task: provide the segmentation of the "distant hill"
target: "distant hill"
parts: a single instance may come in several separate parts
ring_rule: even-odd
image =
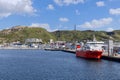
[[[53,35],[52,37],[52,34],[46,30],[42,28],[34,27],[17,26],[15,27],[10,28],[12,29],[8,29],[0,31],[0,42],[9,42],[20,41],[24,43],[25,39],[32,38],[38,38],[43,40],[43,42],[48,42],[50,38],[51,39],[55,39]]]
[[[115,41],[120,41],[120,30],[116,30],[112,32],[98,31],[87,30],[85,31],[73,31],[75,30],[71,31],[65,30],[67,31],[56,31],[52,33],[55,35],[55,36],[57,40],[73,41],[74,41],[78,40],[76,41],[89,40],[93,40],[93,36],[94,34],[98,41],[99,40],[108,40],[110,36],[111,37],[113,37],[111,38]]]
[[[99,40],[107,40],[109,37],[110,35],[114,41],[115,40],[120,41],[120,30],[116,30],[112,32],[98,31],[94,31],[90,30],[82,31],[66,30],[51,32],[49,32],[45,29],[37,27],[20,26],[15,26],[15,27],[10,28],[12,29],[7,29],[0,31],[0,43],[7,42],[22,41],[20,42],[24,43],[25,39],[32,38],[37,38],[42,39],[44,43],[49,41],[50,39],[57,40],[71,41],[75,41],[78,40],[76,41],[87,40],[91,40],[93,39],[93,35],[95,35],[98,41]]]

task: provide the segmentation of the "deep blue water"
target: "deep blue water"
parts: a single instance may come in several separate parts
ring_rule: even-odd
[[[75,54],[68,53],[59,51],[53,51],[35,50],[0,50],[0,80],[120,80],[120,63],[111,61],[101,60],[89,60],[75,57]]]

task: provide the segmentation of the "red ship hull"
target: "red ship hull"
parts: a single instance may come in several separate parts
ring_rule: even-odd
[[[93,51],[87,50],[88,51],[81,50],[80,51],[76,51],[76,55],[77,57],[81,57],[91,59],[100,59],[102,55],[102,51],[99,51],[95,50],[97,51]]]

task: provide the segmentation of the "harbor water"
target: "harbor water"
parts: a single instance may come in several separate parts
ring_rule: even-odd
[[[73,54],[65,52],[59,51],[53,51],[35,50],[0,50],[0,80],[120,80],[120,63],[112,61],[102,60],[89,60],[82,58],[78,58]]]

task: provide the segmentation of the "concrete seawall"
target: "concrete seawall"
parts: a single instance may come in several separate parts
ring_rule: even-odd
[[[101,59],[113,61],[120,62],[120,55],[119,54],[116,56],[108,56],[107,54],[103,54],[101,58]]]
[[[118,54],[115,56],[108,56],[107,52],[106,54],[105,52],[104,55],[103,53],[101,59],[112,61],[120,62],[120,54]],[[62,51],[71,53],[75,54],[75,50],[62,50]]]
[[[75,50],[68,49],[70,50],[62,50],[62,51],[71,53],[75,54]]]

